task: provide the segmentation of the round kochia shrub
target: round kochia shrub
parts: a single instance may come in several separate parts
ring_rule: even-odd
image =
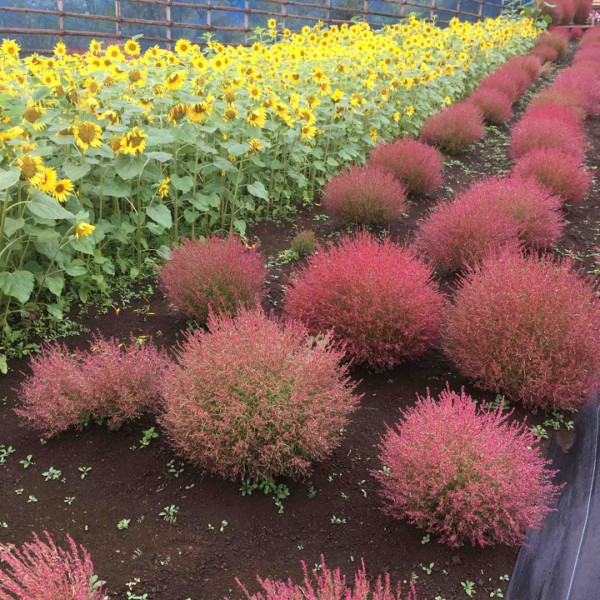
[[[17,414],[26,419],[31,426],[49,437],[70,428],[84,425],[92,419],[106,419],[111,428],[118,428],[123,422],[135,419],[142,413],[156,411],[160,397],[160,384],[162,376],[170,364],[164,353],[160,352],[149,342],[140,345],[135,340],[128,344],[121,344],[116,340],[96,336],[93,340],[89,351],[70,353],[63,344],[46,345],[39,356],[32,356],[30,362],[31,372],[22,383],[19,391],[22,407],[16,410]]]
[[[400,217],[407,207],[406,202],[407,191],[405,186],[394,178],[393,174],[377,166],[367,166],[360,167],[354,166],[333,177],[324,187],[322,202],[326,211],[332,219],[340,223],[371,224],[384,224]]]
[[[593,180],[593,174],[584,168],[570,155],[555,149],[536,149],[524,155],[516,162],[515,173],[523,178],[533,178],[541,185],[548,189],[552,194],[561,198],[565,203],[577,203],[583,200],[590,187]]]
[[[57,546],[46,531],[44,541],[34,534],[34,541],[26,543],[20,548],[10,544],[0,544],[0,600],[102,600],[107,597],[101,582],[94,579],[94,569],[90,556],[83,546],[79,546],[67,535],[69,546],[67,550]]]
[[[313,462],[328,456],[341,442],[341,433],[358,401],[353,394],[354,386],[349,379],[345,366],[339,366],[344,352],[331,347],[329,336],[311,338],[301,323],[271,320],[260,310],[241,310],[235,318],[225,315],[209,317],[209,332],[201,330],[190,333],[178,352],[178,363],[166,376],[164,386],[164,414],[159,418],[174,446],[184,458],[226,478],[270,478],[282,475],[296,477],[307,475]]]
[[[526,531],[531,528],[539,528],[558,489],[549,481],[553,473],[545,468],[547,464],[535,446],[535,435],[522,423],[511,421],[502,409],[486,410],[478,407],[464,391],[459,395],[447,389],[440,394],[438,402],[428,395],[403,412],[400,422],[388,430],[380,447],[380,459],[386,469],[373,473],[381,485],[386,511],[396,518],[403,519],[439,536],[441,541],[454,547],[468,543],[481,546],[498,544],[519,545],[524,541]]]
[[[337,247],[331,246],[310,257],[307,265],[298,271],[288,290],[285,309],[290,316],[305,323],[311,333],[332,331],[333,338],[344,345],[347,357],[357,364],[363,364],[373,368],[391,368],[404,360],[421,355],[437,341],[444,301],[432,279],[431,269],[410,249],[400,246],[387,239],[380,243],[371,235],[362,233],[356,236],[344,238]]]
[[[263,257],[260,252],[248,248],[239,240],[232,237],[225,239],[209,237],[205,239],[184,239],[180,245],[172,249],[171,258],[164,263],[159,276],[160,284],[172,305],[183,316],[193,318],[202,324],[206,322],[211,311],[233,314],[241,307],[251,308],[257,306],[262,296],[261,292],[267,276]]]
[[[539,58],[543,64],[551,63],[557,60],[559,56],[559,52],[553,47],[549,45],[545,44],[535,46],[531,51],[531,54],[537,58]]]
[[[469,97],[470,101],[474,103],[481,112],[486,123],[493,125],[500,125],[506,122],[512,115],[512,102],[508,96],[503,92],[492,87],[485,87],[477,90]]]
[[[463,375],[474,379],[479,387],[505,393],[529,406],[545,409],[569,409],[581,406],[587,393],[594,389],[600,373],[600,307],[592,285],[572,272],[567,263],[555,262],[547,257],[532,257],[528,259],[518,253],[506,252],[499,257],[488,259],[467,273],[460,283],[453,305],[448,311],[443,344],[446,351]]]
[[[555,148],[570,154],[581,163],[584,159],[587,142],[584,130],[576,113],[569,109],[558,105],[546,104],[528,110],[513,128],[511,134],[510,151],[512,158],[516,160],[528,152],[538,148]]]
[[[441,267],[449,271],[458,270],[482,259],[491,252],[496,252],[505,246],[517,247],[520,243],[533,248],[544,248],[556,242],[562,233],[564,222],[559,209],[562,203],[560,199],[553,196],[535,181],[513,177],[509,179],[491,177],[473,185],[453,201],[441,203],[421,226],[417,236],[418,246]]]
[[[377,146],[371,153],[369,159],[369,164],[388,170],[401,183],[406,187],[409,193],[422,194],[431,194],[441,185],[442,181],[443,158],[436,149],[416,140],[405,139],[390,143],[384,143]]]
[[[425,143],[438,147],[441,151],[450,154],[456,154],[464,151],[467,147],[485,136],[485,129],[483,121],[483,116],[477,107],[469,102],[462,102],[447,107],[429,117],[423,125],[420,136]]]
[[[361,566],[355,575],[353,585],[348,583],[345,577],[338,568],[333,572],[327,567],[322,556],[319,568],[312,571],[312,578],[306,565],[303,561],[304,582],[300,586],[289,579],[285,581],[275,581],[258,577],[258,582],[262,590],[256,594],[251,594],[240,581],[236,580],[244,593],[247,600],[418,600],[414,587],[411,582],[407,595],[402,595],[400,584],[393,586],[389,575],[379,577],[373,585],[367,575],[364,561],[361,561]]]

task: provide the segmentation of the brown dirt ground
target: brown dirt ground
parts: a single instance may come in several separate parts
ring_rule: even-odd
[[[511,573],[518,549],[504,547],[451,549],[435,542],[423,543],[423,532],[390,518],[381,512],[375,483],[369,472],[378,466],[376,445],[386,426],[397,419],[399,409],[414,402],[416,392],[439,392],[448,381],[455,389],[463,386],[479,398],[492,399],[491,395],[476,391],[440,353],[433,351],[421,359],[380,375],[354,369],[364,399],[341,446],[328,461],[318,464],[308,482],[287,482],[292,495],[284,501],[285,513],[279,515],[272,499],[258,492],[243,498],[239,483],[225,482],[176,459],[161,435],[146,448],[138,448],[143,432],[154,424],[150,417],[113,433],[98,425],[61,435],[42,445],[37,434],[23,427],[12,410],[18,402],[14,391],[27,367],[24,360],[13,362],[9,373],[0,382],[0,444],[16,449],[0,469],[0,521],[8,525],[0,531],[2,541],[19,543],[30,538],[31,532],[49,531],[62,541],[66,532],[88,548],[99,576],[107,581],[113,598],[126,598],[126,583],[140,578],[132,591],[153,600],[218,600],[225,595],[240,598],[234,577],[239,577],[252,589],[256,574],[273,578],[299,577],[301,559],[313,566],[323,552],[329,565],[352,574],[362,556],[370,574],[389,572],[395,580],[407,580],[415,573],[420,598],[465,599],[461,581],[475,581],[478,598],[489,597],[490,591],[507,586],[499,577]],[[184,324],[173,316],[164,298],[156,292],[149,302],[139,300],[124,309],[84,320],[89,329],[125,339],[132,335],[150,335],[157,344],[172,349]],[[507,126],[490,132],[486,140],[446,167],[446,184],[436,198],[445,197],[487,174],[504,172],[511,167],[507,154]],[[600,198],[597,181],[593,191],[583,204],[568,209],[569,229],[558,251],[573,254],[588,272],[594,267],[593,254],[600,244]],[[314,218],[322,212],[318,205],[301,211],[284,224],[263,223],[250,231],[269,258],[288,247],[296,231],[313,228],[321,241],[338,235],[334,225]],[[410,239],[419,220],[428,213],[435,199],[423,198],[413,202],[407,218],[389,229],[394,239]],[[278,309],[287,275],[296,265],[284,265],[272,270],[267,308]],[[589,154],[589,166],[600,167],[600,116],[586,123],[594,149]],[[172,503],[180,507],[176,524],[167,524],[158,514]],[[61,481],[44,481],[42,474],[51,466],[62,471]],[[67,340],[70,346],[86,346],[89,335]],[[31,453],[34,463],[26,470],[18,462]],[[89,475],[81,480],[78,467],[93,467]],[[117,530],[120,519],[132,519],[128,529]],[[541,416],[527,415],[529,423],[540,423]],[[431,576],[421,568],[433,563]],[[332,523],[333,516],[346,521],[340,525]],[[445,279],[444,288],[451,289],[452,279]],[[34,495],[38,501],[29,504],[28,496]],[[175,475],[169,465],[183,470]]]

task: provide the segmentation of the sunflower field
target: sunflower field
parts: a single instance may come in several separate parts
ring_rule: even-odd
[[[143,52],[136,37],[119,46],[92,42],[87,52],[71,52],[59,42],[52,56],[23,56],[16,42],[4,40],[0,50],[0,327],[7,333],[12,325],[29,314],[46,312],[59,319],[67,305],[64,295],[68,289],[85,302],[93,290],[110,290],[110,279],[117,275],[138,279],[166,250],[167,243],[224,229],[244,236],[247,224],[259,219],[283,217],[300,204],[314,202],[323,183],[344,164],[362,161],[376,142],[417,133],[426,117],[468,94],[480,80],[510,56],[527,51],[539,33],[532,20],[509,15],[474,23],[453,21],[444,29],[413,17],[376,31],[364,23],[304,29],[300,32],[278,31],[276,22],[254,33],[251,46],[226,46],[210,41],[203,48],[182,38],[172,52],[155,46]]]

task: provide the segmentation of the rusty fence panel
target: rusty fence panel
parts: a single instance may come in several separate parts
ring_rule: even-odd
[[[49,52],[57,42],[64,41],[70,48],[84,49],[92,38],[109,43],[117,43],[143,32],[142,43],[145,47],[156,44],[171,48],[175,40],[184,37],[200,43],[205,42],[207,33],[225,43],[248,43],[250,34],[258,27],[266,28],[268,19],[276,19],[278,29],[296,30],[319,23],[338,24],[358,19],[366,21],[375,27],[394,22],[412,13],[445,24],[454,17],[473,21],[490,16],[497,16],[503,9],[505,0],[210,0],[26,0],[0,0],[0,36],[15,39],[25,51]]]

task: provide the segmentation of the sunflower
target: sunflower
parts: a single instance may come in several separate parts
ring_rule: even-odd
[[[198,103],[192,104],[187,107],[187,114],[190,121],[197,123],[202,122],[206,116],[210,114],[211,108],[208,102],[200,102]]]
[[[172,73],[166,77],[164,81],[164,85],[167,90],[176,90],[180,88],[183,84],[186,78],[186,73],[180,70]]]
[[[89,47],[89,52],[93,54],[100,54],[102,50],[102,43],[94,39],[90,42]]]
[[[140,44],[136,40],[130,39],[125,43],[124,48],[125,53],[131,56],[139,55],[141,53],[141,49]]]
[[[120,144],[120,151],[125,154],[135,155],[143,153],[146,145],[147,134],[138,127],[133,127],[126,135],[122,137]]]
[[[86,121],[73,128],[73,133],[77,145],[85,152],[91,147],[102,147],[102,130],[98,124]]]
[[[39,180],[34,185],[44,193],[51,193],[55,188],[57,181],[57,175],[56,171],[52,168],[48,167],[44,167],[40,176]]]
[[[54,55],[60,57],[64,57],[67,53],[67,49],[65,44],[61,42],[60,42],[55,45],[55,46],[53,50]]]
[[[344,94],[340,89],[336,89],[331,95],[331,99],[334,103],[338,103],[343,98]]]
[[[20,47],[14,40],[4,39],[0,47],[0,52],[5,55],[15,58],[18,58]]]
[[[158,192],[162,199],[168,196],[169,192],[169,184],[172,178],[168,177],[164,179],[163,179],[158,188]]]
[[[269,19],[267,23],[269,29],[273,30],[276,29],[277,25],[277,21],[274,19]]]
[[[266,112],[264,108],[261,107],[259,108],[248,112],[246,119],[250,125],[262,128],[264,127],[266,119]]]
[[[96,227],[88,223],[83,222],[79,222],[76,226],[75,231],[75,236],[78,241],[82,237],[86,237],[92,234]]]
[[[224,120],[228,121],[236,118],[238,114],[238,112],[234,104],[229,104],[227,108],[225,109],[224,114]]]
[[[109,45],[104,53],[106,57],[113,61],[123,61],[124,57],[119,46],[115,45]]]
[[[180,120],[186,116],[188,108],[185,103],[179,103],[171,108],[168,113],[167,117],[167,121],[170,122],[176,123]]]
[[[36,186],[43,178],[43,165],[42,158],[38,156],[24,155],[17,159],[17,165],[20,170],[22,179],[30,182]]]
[[[413,115],[415,110],[413,105],[409,105],[406,109],[406,115],[410,117]]]
[[[192,48],[191,42],[187,39],[179,39],[175,46],[175,52],[180,56],[185,56],[189,54]]]
[[[66,202],[68,195],[72,193],[74,189],[74,186],[71,180],[67,179],[61,179],[56,182],[54,188],[51,192],[52,196],[62,203]]]
[[[90,77],[85,79],[83,86],[89,94],[93,95],[97,95],[101,89],[102,84],[97,81],[93,78]]]
[[[308,141],[312,140],[315,136],[317,130],[313,127],[308,125],[304,125],[301,129],[301,137],[302,141]]]
[[[260,150],[264,149],[264,147],[260,140],[257,138],[253,138],[248,142],[250,147],[248,153],[249,154],[255,151],[260,151]]]

